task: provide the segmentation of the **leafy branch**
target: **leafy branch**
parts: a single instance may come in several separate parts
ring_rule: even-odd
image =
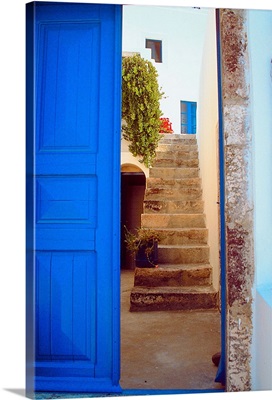
[[[161,137],[159,132],[161,124],[160,118],[162,114],[160,107],[160,100],[164,94],[159,88],[157,79],[158,75],[157,70],[150,61],[144,59],[137,54],[131,57],[127,57],[123,59],[122,77],[122,117],[125,121],[123,128],[123,138],[129,141],[129,151],[136,157],[140,157],[139,161],[144,163],[147,168],[151,166],[156,154],[155,152]]]

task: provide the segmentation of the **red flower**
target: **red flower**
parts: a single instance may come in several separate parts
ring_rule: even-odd
[[[162,133],[173,133],[172,124],[169,120],[169,118],[160,118],[161,123],[160,130],[159,132]]]

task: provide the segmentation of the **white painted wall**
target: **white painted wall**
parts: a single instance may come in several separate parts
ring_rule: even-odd
[[[204,208],[206,216],[206,223],[209,230],[209,237],[208,242],[210,246],[210,262],[213,268],[213,282],[214,286],[218,291],[220,280],[219,247],[219,172],[218,145],[218,93],[217,70],[215,10],[209,10],[208,17],[208,22],[204,37],[205,38],[203,56],[200,79],[199,92],[198,123],[198,128],[197,137],[199,152],[200,172],[202,183],[204,204]]]
[[[217,139],[218,135],[217,126],[218,120],[216,40],[215,31],[215,9],[198,9],[179,7],[169,7],[123,6],[123,52],[139,52],[141,56],[150,60],[151,51],[145,48],[145,38],[162,40],[162,63],[153,63],[159,74],[159,83],[168,98],[161,101],[161,107],[165,117],[168,117],[173,124],[174,132],[180,134],[180,100],[196,101],[198,104],[197,133],[199,148],[201,177],[203,186],[206,220],[209,231],[210,259],[213,270],[213,281],[215,288],[219,290],[219,255],[218,188],[218,146]],[[122,148],[121,159],[122,163],[134,163],[139,166],[136,159],[128,152],[127,143],[122,139]],[[148,171],[144,171],[148,177]]]
[[[122,138],[121,141],[121,166],[126,165],[133,165],[141,169],[141,171],[145,173],[146,178],[150,177],[149,176],[149,168],[145,167],[145,165],[144,164],[139,162],[137,157],[134,157],[129,150],[128,145],[129,147],[129,142],[126,140]]]
[[[151,53],[151,49],[145,49],[145,38],[162,40],[162,63],[154,63],[159,75],[158,82],[167,97],[161,101],[161,107],[164,117],[170,118],[175,133],[180,133],[180,100],[198,101],[199,82],[202,60],[202,54],[205,34],[204,34],[207,22],[207,17],[208,13],[207,9],[197,9],[181,7],[139,6],[123,6],[123,43],[122,47],[124,52],[139,52],[143,57],[150,60]]]
[[[253,131],[254,161],[254,223],[255,269],[256,273],[255,278],[254,328],[252,353],[252,378],[254,390],[272,390],[272,371],[271,367],[272,351],[272,205],[271,201],[272,197],[272,85],[271,70],[272,48],[271,44],[272,30],[272,11],[248,11],[248,27],[250,52],[251,78],[251,99]]]

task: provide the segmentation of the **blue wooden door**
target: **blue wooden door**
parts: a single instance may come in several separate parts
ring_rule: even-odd
[[[196,102],[186,101],[181,101],[180,105],[181,111],[181,133],[188,134],[195,134],[196,132],[196,116],[197,104]]]
[[[34,2],[27,5],[28,42],[34,37],[33,49],[29,43],[28,59],[33,76],[33,130],[27,129],[28,141],[33,144],[33,155],[28,145],[27,159],[33,174],[33,197],[28,193],[30,204],[33,199],[33,235],[32,239],[33,261],[33,290],[35,359],[35,391],[119,392],[120,337],[119,278],[119,205],[120,147],[121,6],[91,4]]]

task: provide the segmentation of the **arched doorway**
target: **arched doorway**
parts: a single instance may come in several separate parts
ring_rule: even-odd
[[[135,262],[133,257],[126,249],[124,241],[124,233],[125,227],[129,230],[134,230],[141,225],[141,215],[143,211],[143,203],[146,181],[145,175],[140,168],[132,164],[124,164],[121,169],[121,269],[135,269]]]

